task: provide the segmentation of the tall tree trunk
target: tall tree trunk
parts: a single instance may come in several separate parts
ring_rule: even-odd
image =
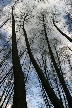
[[[61,73],[60,69],[58,68],[57,64],[53,55],[53,53],[50,46],[49,40],[47,36],[46,30],[46,26],[44,16],[43,14],[43,25],[45,34],[46,40],[48,44],[49,51],[51,56],[51,59],[55,68],[56,71],[60,81],[62,85],[67,98],[69,104],[69,108],[72,108],[72,98],[66,85],[62,74]]]
[[[42,84],[46,91],[51,101],[54,106],[54,108],[64,108],[60,101],[55,94],[49,83],[47,77],[46,79],[42,71],[36,62],[36,61],[33,56],[31,51],[30,46],[28,41],[27,34],[24,27],[24,20],[23,22],[23,30],[25,38],[27,48],[30,59],[33,64],[34,68],[35,68],[40,79],[42,83]]]
[[[22,71],[22,68],[21,67],[19,58],[18,53],[16,40],[15,27],[15,20],[13,14],[13,7],[12,9],[12,59],[13,65],[14,79],[14,91],[13,104],[13,108],[27,108],[26,97],[25,85],[24,80],[24,75]]]

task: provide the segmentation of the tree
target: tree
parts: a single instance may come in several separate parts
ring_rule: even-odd
[[[23,108],[21,107],[27,108],[26,97],[25,85],[24,81],[24,77],[21,67],[19,58],[18,53],[16,41],[15,27],[15,20],[13,14],[13,7],[12,9],[12,57],[13,65],[14,79],[14,93],[13,104],[13,108],[21,108],[19,107]]]
[[[49,51],[51,56],[51,59],[55,68],[56,71],[60,81],[62,85],[64,90],[67,97],[67,98],[69,104],[69,108],[70,106],[71,108],[72,104],[71,105],[72,98],[69,92],[67,87],[66,86],[63,76],[60,69],[58,67],[53,55],[53,53],[50,46],[48,36],[47,38],[46,28],[44,16],[43,17],[44,26],[43,24],[44,28],[46,40],[48,44]]]
[[[27,34],[24,27],[24,20],[23,22],[23,29],[25,37],[26,44],[28,51],[28,52],[30,59],[32,62],[37,72],[37,73],[41,80],[42,84],[44,87],[46,91],[49,96],[49,97],[51,100],[55,108],[59,106],[61,108],[63,107],[60,102],[58,98],[57,100],[57,98],[54,93],[54,92],[51,88],[47,80],[44,76],[41,70],[37,64],[31,52],[29,43],[27,38]],[[53,97],[54,97],[54,98],[53,99]]]

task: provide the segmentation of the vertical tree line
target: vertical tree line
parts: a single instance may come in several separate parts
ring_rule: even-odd
[[[58,68],[57,64],[53,55],[53,53],[50,46],[48,37],[47,36],[46,29],[45,18],[43,14],[43,23],[45,34],[46,40],[48,44],[49,51],[51,56],[51,59],[55,68],[56,71],[60,81],[62,85],[67,98],[69,105],[70,108],[72,107],[72,98],[66,85],[63,77],[62,70],[61,72],[60,68]]]
[[[12,9],[12,57],[13,63],[14,79],[14,95],[13,102],[13,106],[14,108],[18,107],[16,108],[23,107],[27,107],[26,98],[26,93],[25,88],[24,77],[20,64],[20,62],[18,54],[16,39],[15,28],[15,20],[13,14],[13,7]],[[28,40],[26,31],[24,27],[25,18],[24,17],[23,26],[23,30],[26,44],[29,56],[32,63],[34,67],[35,68],[38,75],[41,81],[42,85],[44,88],[51,101],[54,106],[54,108],[64,108],[62,101],[58,99],[58,98],[55,94],[49,83],[47,79],[44,75],[42,71],[38,65],[32,54]],[[63,87],[64,91],[66,95],[69,106],[69,108],[71,108],[72,106],[72,98],[69,92],[67,87],[66,86],[63,76],[63,75],[60,69],[59,69],[57,64],[53,55],[53,53],[51,49],[49,41],[46,30],[45,17],[46,16],[42,15],[43,26],[44,30],[45,38],[47,42],[49,50],[49,51],[51,58],[52,61],[55,69],[59,78],[60,82]],[[53,22],[54,24],[54,21]]]

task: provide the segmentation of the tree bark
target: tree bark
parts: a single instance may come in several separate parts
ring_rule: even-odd
[[[25,86],[24,79],[24,75],[22,71],[22,68],[21,67],[19,58],[18,53],[16,40],[15,27],[15,20],[13,14],[13,7],[12,9],[12,59],[13,65],[14,79],[14,91],[13,104],[13,108],[27,108],[26,95]]]

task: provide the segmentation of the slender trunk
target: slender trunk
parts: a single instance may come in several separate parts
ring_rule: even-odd
[[[46,27],[44,16],[43,17],[43,25],[45,34],[46,40],[48,44],[49,51],[51,56],[51,59],[55,68],[56,71],[60,81],[62,85],[67,98],[69,104],[69,108],[72,108],[72,98],[66,85],[62,74],[61,73],[60,69],[58,68],[57,64],[53,55],[53,53],[50,46],[48,36],[47,38]]]
[[[35,68],[40,79],[42,83],[42,84],[46,91],[51,101],[55,108],[64,108],[60,101],[55,94],[48,81],[45,77],[42,71],[38,65],[32,54],[28,40],[26,30],[25,32],[24,25],[24,20],[23,23],[23,30],[25,38],[27,48],[30,59],[33,64],[34,68]]]
[[[13,65],[14,79],[14,91],[13,104],[13,108],[27,108],[26,97],[25,85],[24,81],[24,77],[20,63],[19,57],[18,54],[17,45],[16,40],[15,27],[15,20],[13,14],[13,7],[12,10],[12,59]]]

